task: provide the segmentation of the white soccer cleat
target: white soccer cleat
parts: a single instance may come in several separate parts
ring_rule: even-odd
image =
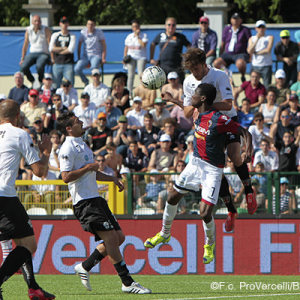
[[[90,285],[89,278],[89,272],[85,270],[82,266],[82,263],[81,263],[79,264],[78,264],[74,267],[75,271],[79,276],[83,285],[87,290],[91,291],[92,289]]]
[[[122,291],[126,293],[143,294],[151,294],[152,292],[151,290],[146,288],[142,286],[139,283],[135,282],[131,282],[133,283],[129,286],[128,287],[123,284],[122,285]]]

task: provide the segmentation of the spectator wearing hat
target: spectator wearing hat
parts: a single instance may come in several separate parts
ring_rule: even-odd
[[[91,148],[95,156],[96,155],[101,154],[99,153],[105,154],[106,145],[111,142],[113,141],[112,138],[112,132],[106,125],[107,115],[103,112],[99,112],[101,113],[98,113],[97,117],[94,123],[95,123],[96,127],[93,127],[89,129],[88,134],[88,138],[90,145]]]
[[[49,129],[44,127],[44,123],[42,119],[43,118],[36,116],[34,119],[33,125],[31,129],[34,134],[36,135],[37,141],[37,142],[41,142],[42,141],[42,137],[44,134],[48,134],[50,132]]]
[[[152,114],[153,118],[153,125],[160,128],[163,126],[163,122],[166,118],[170,118],[170,113],[165,107],[165,102],[161,97],[157,97],[154,101],[154,109],[152,109],[150,110],[150,114]]]
[[[63,104],[62,99],[60,94],[54,94],[52,97],[52,105],[48,106],[44,123],[46,128],[47,128],[51,129],[49,130],[56,129],[56,121],[59,115],[63,113],[68,111],[68,107],[67,107],[64,105]]]
[[[266,103],[262,103],[259,109],[259,113],[260,112],[263,114],[264,118],[264,123],[269,127],[273,124],[278,107],[278,106],[279,105],[275,104],[277,96],[277,89],[271,86],[270,86],[267,91],[266,99],[267,101]]]
[[[251,63],[251,70],[254,70],[260,73],[263,80],[264,85],[267,89],[271,83],[272,77],[272,57],[271,52],[273,45],[274,39],[274,35],[265,35],[266,29],[266,24],[264,20],[258,20],[255,26],[256,34],[249,38],[247,51],[252,58]]]
[[[157,90],[150,90],[144,86],[140,79],[140,82],[138,86],[133,90],[133,94],[134,96],[138,96],[142,98],[142,108],[145,109],[149,110],[149,109],[153,108],[154,102],[155,99],[157,94],[156,91]]]
[[[71,82],[67,79],[63,78],[62,80],[61,87],[56,90],[56,93],[60,95],[61,96],[62,104],[67,107],[69,111],[73,111],[76,105],[77,107],[78,103],[78,97],[77,90],[73,87],[72,86]]]
[[[39,15],[34,15],[32,18],[32,25],[26,28],[20,63],[20,68],[21,72],[25,74],[28,80],[33,84],[35,80],[30,70],[30,67],[35,64],[38,75],[38,79],[41,84],[44,77],[44,69],[46,64],[50,62],[49,50],[48,49],[51,36],[51,30],[47,27],[41,24],[41,19]],[[28,54],[27,53],[28,47],[30,43],[30,50]]]
[[[59,88],[63,77],[67,79],[74,85],[74,53],[76,41],[75,35],[70,33],[68,29],[69,23],[68,19],[65,17],[61,17],[59,24],[61,31],[53,33],[51,37],[49,48],[51,54],[51,58],[53,65],[52,71],[53,71],[54,82],[57,88]]]
[[[148,170],[151,171],[152,169],[156,169],[159,171],[167,172],[173,170],[174,170],[178,160],[177,154],[178,153],[171,149],[171,137],[167,134],[162,134],[160,137],[159,142],[160,148],[157,149],[153,151],[151,155],[150,160],[148,167]]]
[[[175,99],[182,102],[183,92],[183,87],[179,80],[179,77],[177,73],[175,72],[170,72],[167,77],[168,83],[164,85],[163,85],[161,93],[163,95],[167,93],[170,93],[174,99]],[[167,108],[170,112],[174,106],[175,105],[171,102],[167,102]]]
[[[9,91],[8,98],[14,100],[20,105],[24,102],[26,102],[28,101],[28,97],[29,89],[28,87],[24,85],[24,74],[21,72],[19,71],[14,74],[15,87],[14,87]]]
[[[104,103],[106,99],[110,94],[110,89],[104,84],[100,81],[100,74],[101,76],[99,69],[93,69],[91,73],[92,75],[92,83],[88,84],[84,89],[84,93],[88,93],[90,96],[90,101],[95,104],[97,108],[104,105]]]
[[[276,59],[283,62],[283,70],[285,71],[286,75],[286,84],[289,86],[293,84],[293,83],[297,81],[297,59],[299,51],[299,49],[298,44],[290,40],[290,34],[289,30],[282,30],[280,33],[280,42],[279,42],[275,45],[274,54],[276,55]]]
[[[148,40],[147,34],[141,32],[140,28],[140,24],[138,20],[133,20],[131,23],[132,32],[126,37],[125,41],[124,54],[125,62],[123,58],[123,62],[128,71],[128,76],[127,85],[130,92],[132,95],[136,67],[137,67],[138,75],[142,76],[143,71],[145,68],[147,57],[146,48]]]
[[[114,98],[111,96],[109,96],[105,99],[104,106],[102,106],[96,110],[95,118],[97,118],[98,114],[101,112],[105,113],[106,115],[106,126],[112,130],[114,130],[118,129],[118,122],[119,118],[122,114],[121,110],[118,108],[114,106]]]
[[[74,112],[75,116],[79,118],[79,120],[83,122],[83,128],[86,129],[90,128],[92,126],[94,119],[96,108],[95,104],[90,102],[90,97],[88,93],[82,93],[80,99],[80,104],[74,108]]]
[[[211,65],[213,65],[212,64],[216,57],[217,37],[217,36],[216,32],[209,28],[209,18],[205,16],[201,16],[199,20],[199,24],[200,28],[193,34],[192,39],[192,47],[196,48],[200,48],[202,50],[206,53],[206,64]]]
[[[106,43],[104,35],[102,30],[96,28],[95,20],[91,19],[87,19],[87,23],[85,28],[81,30],[80,35],[78,46],[78,60],[75,66],[75,73],[80,76],[81,79],[85,86],[87,86],[89,82],[86,76],[84,75],[83,70],[90,64],[90,69],[99,69],[101,64],[106,63]],[[82,44],[83,46],[83,52],[82,49]]]
[[[280,106],[284,106],[284,105],[288,104],[288,101],[290,93],[290,89],[287,87],[286,86],[286,74],[284,70],[280,69],[278,69],[275,73],[275,84],[269,86],[276,89],[276,104]]]
[[[236,63],[235,64],[241,74],[241,79],[243,83],[246,79],[245,80],[246,65],[249,60],[249,54],[247,53],[247,49],[248,41],[251,36],[251,32],[249,28],[242,25],[242,19],[238,13],[235,13],[231,16],[230,23],[232,23],[224,28],[222,36],[222,40],[220,48],[220,57],[214,61],[214,66],[219,69],[226,67],[229,67],[232,63]]]
[[[298,81],[293,84],[292,85],[290,88],[292,94],[296,94],[298,97],[299,99],[300,97],[300,71],[298,71],[297,80]]]
[[[128,89],[125,88],[125,82],[123,78],[119,77],[117,78],[115,78],[112,83],[112,87],[111,96],[115,97],[114,98],[114,105],[119,108],[122,112],[124,115],[128,111],[130,107],[129,98],[129,93]]]
[[[23,104],[20,108],[20,109],[22,113],[23,123],[25,127],[32,127],[34,122],[35,117],[41,117],[43,123],[46,115],[46,108],[45,104],[44,104],[39,101],[39,92],[35,89],[31,89],[29,92],[29,102]]]
[[[144,115],[145,115],[147,111],[143,109],[142,108],[142,100],[139,96],[135,96],[133,100],[133,109],[128,112],[126,116],[127,116],[128,122],[128,129],[130,129],[136,132],[136,130],[142,128],[142,127],[144,123]]]
[[[41,103],[45,103],[46,105],[50,104],[49,105],[53,104],[51,99],[54,93],[55,93],[55,89],[52,84],[53,83],[52,79],[52,75],[49,73],[45,73],[44,76],[43,80],[42,84],[43,83],[39,90],[39,96]]]

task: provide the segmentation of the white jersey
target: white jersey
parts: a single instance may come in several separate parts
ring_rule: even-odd
[[[21,129],[12,125],[11,123],[5,123],[0,125],[0,197],[16,197],[15,182],[18,172],[21,158],[24,157],[27,163],[27,164],[31,165],[39,161],[40,159],[37,152],[34,147],[32,140],[28,133]]]
[[[203,77],[199,82],[192,74],[188,76],[184,81],[183,85],[184,99],[184,106],[191,106],[192,97],[195,91],[199,84],[204,83],[212,84],[216,87],[217,93],[216,98],[214,102],[221,102],[222,100],[231,99],[233,100],[232,89],[230,84],[229,79],[225,72],[208,66],[209,70],[206,76]],[[231,111],[220,111],[224,114],[231,118],[237,115],[236,111],[232,105]]]
[[[65,141],[62,146],[59,153],[60,169],[61,172],[78,170],[79,169],[90,163],[94,163],[94,159],[92,151],[82,139],[81,137],[75,137],[67,136]],[[69,191],[74,205],[78,203],[79,201],[92,198],[99,197],[99,195],[96,180],[96,171],[91,171],[86,173],[82,176],[76,180],[69,183],[68,184]]]

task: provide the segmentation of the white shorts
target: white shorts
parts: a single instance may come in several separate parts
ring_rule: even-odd
[[[202,199],[209,204],[215,205],[218,200],[219,192],[222,178],[223,168],[219,168],[210,164],[205,161],[201,159],[193,156],[183,171],[179,176],[175,182],[174,187],[176,191],[182,194],[185,194],[192,191],[199,191],[201,184],[202,186]]]

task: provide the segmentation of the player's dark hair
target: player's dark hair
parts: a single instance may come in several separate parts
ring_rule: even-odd
[[[75,114],[72,112],[65,112],[61,114],[60,114],[57,119],[56,124],[56,128],[61,132],[66,135],[68,135],[66,128],[66,127],[70,127],[73,126],[74,122],[73,116],[74,118]]]
[[[206,98],[206,100],[205,101],[208,106],[211,106],[213,103],[216,97],[216,92],[217,92],[215,87],[211,84],[205,83],[201,83],[203,84],[198,85],[197,89],[196,87],[195,94],[196,94],[200,96],[205,96]]]
[[[189,70],[194,66],[198,65],[199,64],[205,64],[206,62],[206,55],[204,51],[198,48],[189,48],[186,52],[186,53],[182,55],[183,57],[182,64],[183,68]]]

